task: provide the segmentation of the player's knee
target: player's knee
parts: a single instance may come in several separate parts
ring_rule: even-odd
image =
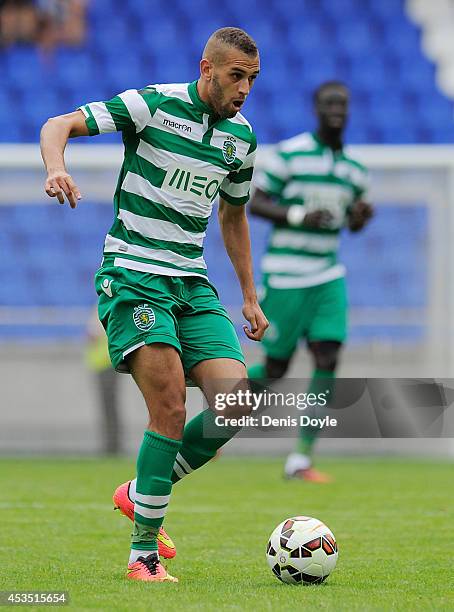
[[[167,398],[163,399],[157,410],[160,412],[163,418],[176,429],[183,428],[186,418],[186,410],[184,401],[181,397],[177,397],[172,394]]]
[[[316,368],[320,370],[330,371],[334,371],[337,366],[337,354],[331,353],[329,354],[319,355],[316,360]]]
[[[309,344],[310,350],[314,356],[315,366],[318,369],[328,371],[335,371],[338,361],[338,357],[341,344],[340,342],[330,341],[324,342],[314,342]]]
[[[266,374],[268,378],[278,379],[284,376],[288,369],[290,361],[289,359],[277,359],[268,357],[266,361]]]

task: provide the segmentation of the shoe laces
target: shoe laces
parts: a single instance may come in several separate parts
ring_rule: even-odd
[[[151,554],[146,557],[141,556],[136,560],[144,564],[152,576],[157,574],[157,568],[160,562],[159,556],[155,554]]]

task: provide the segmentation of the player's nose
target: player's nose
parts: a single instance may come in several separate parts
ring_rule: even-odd
[[[250,86],[249,79],[245,78],[246,79],[242,79],[239,83],[238,92],[242,97],[246,97],[249,93],[250,89]]]

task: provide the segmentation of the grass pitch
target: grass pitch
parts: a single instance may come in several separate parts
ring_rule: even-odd
[[[114,487],[134,474],[134,462],[126,460],[36,460],[0,460],[0,551],[1,555],[0,590],[26,591],[69,590],[71,609],[133,610],[296,610],[445,610],[454,609],[452,585],[453,465],[447,462],[376,459],[324,459],[319,467],[331,473],[337,481],[327,486],[281,480],[282,461],[276,459],[222,458],[176,485],[165,524],[177,546],[178,554],[168,567],[180,580],[179,584],[139,584],[125,580],[131,522],[112,510],[111,495]],[[335,572],[320,586],[291,586],[280,583],[271,573],[265,561],[265,549],[270,532],[283,518],[300,514],[316,516],[332,529],[339,543],[339,560]]]

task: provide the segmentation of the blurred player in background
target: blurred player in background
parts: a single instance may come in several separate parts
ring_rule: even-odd
[[[96,388],[97,401],[99,408],[101,423],[102,452],[106,454],[119,454],[121,450],[121,428],[118,397],[119,375],[112,366],[108,350],[107,336],[98,316],[98,309],[94,308],[89,319],[86,332],[87,338],[85,350],[85,359],[88,369],[92,372]]]
[[[125,156],[115,196],[115,222],[106,238],[102,265],[96,276],[100,318],[106,330],[112,362],[117,370],[131,373],[144,397],[150,418],[137,461],[137,479],[118,488],[114,498],[122,512],[134,520],[127,578],[145,581],[176,582],[160,562],[159,552],[165,557],[174,557],[176,548],[162,528],[173,484],[209,461],[237,430],[216,426],[215,415],[208,408],[185,425],[185,373],[200,387],[211,407],[218,392],[232,391],[232,380],[245,387],[247,374],[242,351],[233,325],[208,279],[203,254],[203,239],[216,195],[220,195],[219,218],[225,246],[240,283],[244,299],[243,314],[251,327],[242,327],[249,339],[260,340],[268,324],[257,301],[253,277],[248,222],[244,206],[248,200],[256,150],[256,138],[248,121],[239,113],[259,72],[259,53],[253,40],[239,28],[221,28],[209,38],[202,57],[198,82],[151,86],[139,91],[132,88],[106,102],[85,104],[81,110],[49,120],[42,129],[41,148],[48,175],[45,185],[46,193],[64,203],[64,194],[74,209],[81,194],[65,167],[63,154],[68,138],[122,130]]]
[[[346,154],[343,147],[343,134],[348,116],[349,90],[342,82],[330,81],[322,84],[314,94],[314,103],[319,125],[314,133],[303,133],[280,143],[269,157],[255,179],[257,188],[250,206],[251,213],[271,221],[274,226],[262,264],[264,295],[260,303],[271,325],[264,339],[265,361],[248,368],[249,378],[282,378],[287,371],[300,339],[305,338],[313,361],[313,371],[309,391],[316,394],[333,389],[340,349],[346,338],[347,318],[347,301],[343,266],[337,262],[340,230],[346,225],[354,232],[361,230],[374,214],[371,205],[364,201],[367,179],[365,168]],[[317,429],[301,428],[298,449],[288,457],[285,466],[285,476],[320,482],[328,482],[330,478],[312,467],[312,455]]]

